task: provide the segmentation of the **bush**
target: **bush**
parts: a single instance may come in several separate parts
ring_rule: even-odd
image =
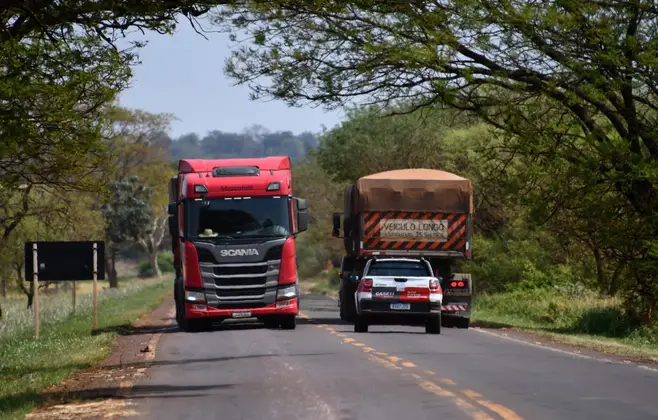
[[[160,269],[162,273],[169,273],[174,272],[173,253],[169,252],[162,252],[158,254],[158,264]],[[155,271],[151,265],[150,261],[145,261],[140,264],[139,270],[138,277],[142,278],[146,278],[155,276]]]

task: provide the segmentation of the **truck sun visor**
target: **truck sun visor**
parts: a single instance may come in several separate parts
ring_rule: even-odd
[[[212,173],[214,178],[215,177],[240,176],[259,176],[260,172],[259,168],[255,166],[229,166],[227,167],[214,167]]]

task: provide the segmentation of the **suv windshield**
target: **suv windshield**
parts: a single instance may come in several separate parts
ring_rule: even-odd
[[[377,260],[371,262],[369,269],[367,274],[373,276],[392,276],[396,277],[400,276],[413,277],[427,277],[432,275],[425,262],[405,261],[393,261]]]
[[[223,198],[207,199],[209,205],[205,206],[200,200],[189,201],[187,210],[188,224],[188,234],[190,238],[208,239],[219,238],[238,238],[260,236],[260,237],[289,236],[290,230],[289,201],[287,197],[252,197],[251,198],[229,199]]]

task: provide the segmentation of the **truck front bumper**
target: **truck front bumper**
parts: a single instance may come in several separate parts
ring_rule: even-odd
[[[281,300],[266,306],[255,308],[243,308],[220,309],[209,306],[204,303],[195,303],[185,302],[185,310],[186,318],[190,319],[207,318],[227,319],[230,318],[246,318],[273,315],[299,315],[299,297],[294,297],[293,299]]]

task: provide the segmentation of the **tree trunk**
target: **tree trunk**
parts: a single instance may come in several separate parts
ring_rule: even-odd
[[[158,256],[159,252],[156,247],[155,249],[152,248],[149,253],[149,257],[150,263],[153,268],[155,276],[159,278],[163,277],[162,276],[162,273],[158,263]]]
[[[3,278],[2,281],[2,297],[5,298],[7,297],[7,283],[6,278]]]
[[[30,281],[28,290],[26,294],[27,294],[27,309],[31,309],[33,304],[35,290],[34,289],[34,283]]]
[[[118,288],[118,278],[116,268],[116,260],[117,250],[111,246],[108,252],[110,257],[106,259],[107,263],[106,264],[106,269],[110,288]]]
[[[599,289],[599,293],[603,296],[609,294],[609,285],[606,277],[604,261],[600,251],[597,247],[593,246],[590,244],[596,264],[597,280],[598,285]]]

